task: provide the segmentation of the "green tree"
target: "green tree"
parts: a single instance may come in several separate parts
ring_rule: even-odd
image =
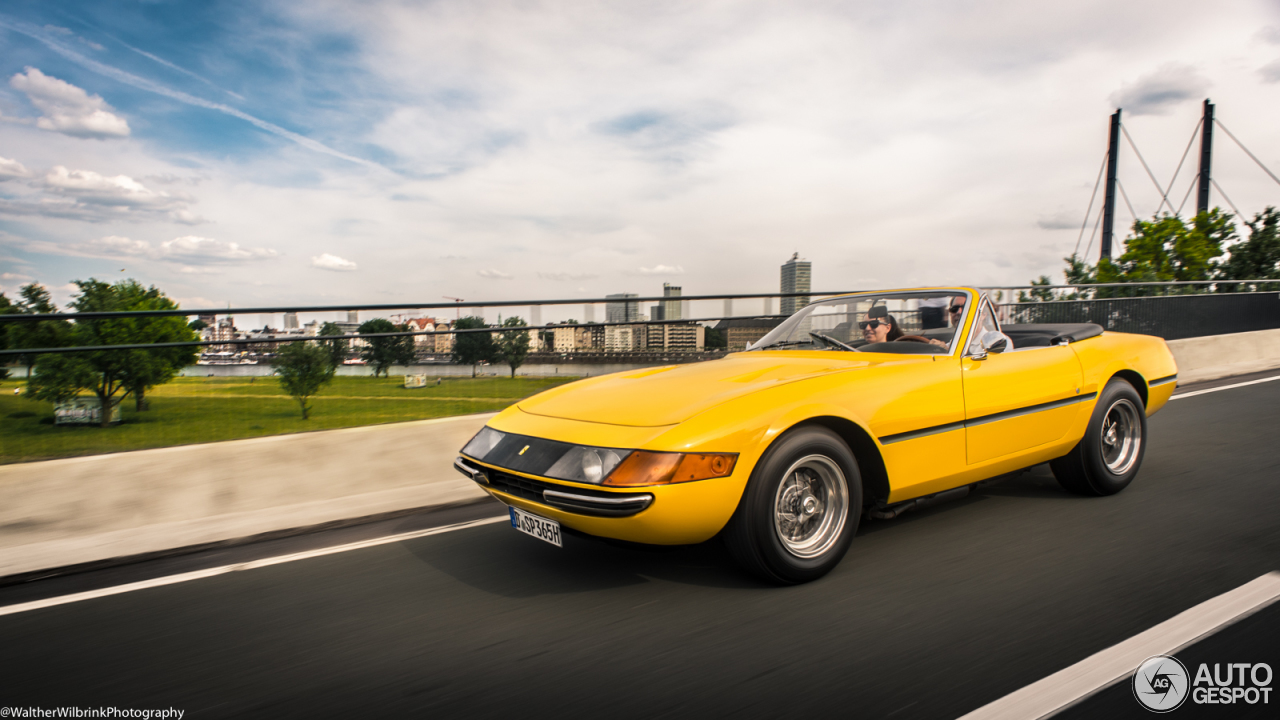
[[[198,318],[187,325],[192,330],[198,332],[210,326],[203,320]]]
[[[327,348],[308,342],[291,342],[278,352],[274,361],[275,372],[279,377],[282,388],[300,404],[303,420],[309,419],[311,408],[307,401],[318,392],[320,388],[332,380],[336,369],[330,353]]]
[[[491,334],[486,332],[460,332],[455,335],[453,355],[455,362],[471,365],[473,369],[473,379],[476,375],[476,367],[479,363],[492,361],[495,356],[495,348]],[[487,327],[482,317],[469,316],[457,320],[454,326],[455,330],[473,330]]]
[[[1029,293],[1024,291],[1019,291],[1018,296],[1018,303],[1032,302],[1049,301],[1054,299],[1052,292],[1047,286],[1053,284],[1047,275],[1042,275],[1036,280],[1030,281],[1033,288]]]
[[[1067,284],[1074,285],[1085,285],[1097,283],[1096,268],[1087,264],[1085,260],[1074,254],[1064,260],[1067,264],[1064,274]],[[1092,293],[1085,288],[1074,293],[1064,299],[1087,299]]]
[[[24,320],[7,322],[7,345],[12,349],[60,347],[68,341],[70,326],[69,322],[58,320]],[[20,288],[20,299],[13,305],[20,314],[49,314],[58,312],[58,308],[52,301],[49,292],[42,286],[34,282]],[[32,378],[32,372],[38,356],[31,353],[26,353],[17,356],[20,363],[26,366],[28,379]]]
[[[4,294],[0,291],[0,315],[16,314],[18,310]],[[8,325],[0,325],[0,349],[9,350],[8,337]],[[9,374],[8,368],[0,367],[0,379],[8,378]],[[5,356],[3,363],[7,364],[9,356]]]
[[[1245,223],[1249,230],[1249,238],[1228,247],[1229,258],[1219,265],[1218,278],[1233,280],[1268,279],[1280,279],[1280,211],[1270,206],[1261,213],[1256,213],[1253,220]],[[1233,283],[1217,286],[1220,292],[1235,292],[1239,286]]]
[[[529,330],[503,330],[499,336],[496,351],[496,357],[507,363],[511,369],[511,377],[515,378],[515,372],[524,362],[530,350]],[[524,320],[513,315],[502,322],[502,328],[522,328],[527,326]]]
[[[1125,238],[1125,252],[1113,261],[1103,258],[1096,267],[1097,283],[1145,283],[1175,281],[1201,281],[1211,279],[1216,270],[1215,259],[1223,255],[1225,245],[1237,237],[1231,215],[1215,208],[1196,215],[1189,226],[1179,217],[1167,214],[1148,221],[1135,221],[1130,237]],[[1147,289],[1102,288],[1098,297],[1134,296],[1166,292]]]
[[[134,398],[136,411],[150,410],[145,393],[155,386],[169,382],[184,368],[195,363],[200,352],[197,346],[186,346],[135,351],[134,360],[128,370],[129,388]],[[184,323],[185,318],[178,316],[140,318],[135,321],[135,333],[150,343],[170,343],[193,342],[199,339],[198,332]],[[129,280],[113,285],[121,303],[130,310],[178,310],[180,306],[155,287],[145,288],[135,281]]]
[[[37,398],[59,402],[75,396],[81,390],[92,391],[99,401],[102,427],[108,427],[113,409],[131,393],[141,398],[140,408],[145,407],[145,391],[172,378],[179,370],[194,361],[197,349],[189,347],[123,350],[90,350],[71,354],[43,355],[36,362],[31,392]],[[103,346],[195,341],[195,334],[180,315],[163,317],[131,317],[78,320],[71,329],[66,342],[75,346]],[[80,292],[71,305],[78,312],[101,312],[178,309],[178,305],[154,287],[145,288],[132,279],[110,284],[92,279],[74,282]]]
[[[727,349],[727,339],[726,332],[713,327],[708,327],[705,332],[705,347],[707,350],[720,349]]]
[[[398,337],[373,337],[366,340],[367,345],[361,350],[361,357],[374,368],[375,377],[388,373],[391,365],[398,364],[405,365],[412,364],[415,358],[412,335]],[[360,325],[358,331],[361,335],[385,333],[408,332],[408,325],[395,325],[383,318],[375,318]]]
[[[320,341],[320,346],[324,348],[328,354],[331,364],[335,367],[342,365],[347,356],[348,340],[333,339]],[[319,331],[319,336],[339,336],[344,335],[342,328],[335,322],[326,322]]]

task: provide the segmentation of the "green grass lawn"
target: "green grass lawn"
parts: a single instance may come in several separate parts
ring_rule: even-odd
[[[311,419],[303,421],[297,402],[283,393],[276,378],[178,378],[149,392],[150,411],[137,413],[131,396],[122,406],[122,424],[109,428],[53,425],[53,405],[12,394],[22,380],[0,380],[0,464],[96,454],[414,420],[495,411],[545,389],[568,382],[575,378],[445,378],[441,385],[415,389],[404,389],[402,377],[389,378],[337,377],[312,401]]]

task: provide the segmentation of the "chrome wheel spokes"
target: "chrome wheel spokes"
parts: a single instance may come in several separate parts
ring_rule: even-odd
[[[844,474],[834,461],[823,455],[809,455],[797,461],[787,470],[775,496],[774,515],[774,527],[779,539],[788,552],[802,558],[816,557],[830,549],[837,541],[844,526],[849,504],[847,483]]]
[[[1142,440],[1142,425],[1140,411],[1133,403],[1126,399],[1120,399],[1109,408],[1104,417],[1101,430],[1101,452],[1104,463],[1110,472],[1116,475],[1122,475],[1129,471],[1137,460]]]

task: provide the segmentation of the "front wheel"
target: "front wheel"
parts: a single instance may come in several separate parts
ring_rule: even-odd
[[[1138,473],[1145,451],[1147,428],[1145,409],[1140,397],[1132,385],[1121,379],[1113,378],[1105,387],[1099,398],[1084,437],[1068,455],[1051,461],[1050,467],[1061,485],[1069,491],[1086,496],[1104,496],[1118,493],[1126,487]]]
[[[726,528],[725,541],[732,555],[747,570],[768,581],[785,585],[813,581],[833,569],[846,553],[856,531],[862,505],[861,483],[857,462],[842,438],[824,427],[802,427],[783,436],[765,454],[754,471],[736,511]]]

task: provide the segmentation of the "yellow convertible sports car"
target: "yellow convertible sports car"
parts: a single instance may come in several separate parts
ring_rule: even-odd
[[[1046,461],[1066,490],[1088,495],[1111,495],[1125,488],[1138,472],[1146,445],[1147,417],[1165,405],[1176,387],[1176,362],[1160,338],[1110,332],[1091,324],[1002,326],[990,299],[973,288],[933,288],[851,294],[809,304],[747,349],[714,361],[631,371],[582,380],[541,393],[500,412],[462,450],[455,467],[509,507],[517,529],[560,546],[562,528],[604,538],[659,545],[699,543],[720,534],[743,567],[775,583],[800,583],[820,577],[841,561],[864,514],[887,518],[938,495]]]

